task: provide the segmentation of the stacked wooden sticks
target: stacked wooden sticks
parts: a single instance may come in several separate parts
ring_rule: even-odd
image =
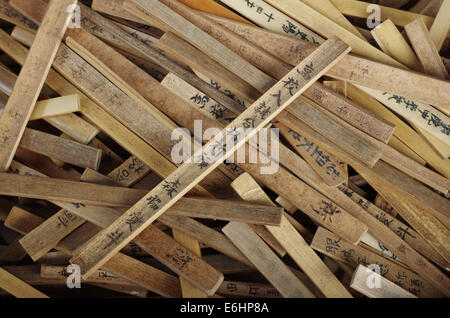
[[[450,188],[450,87],[448,65],[450,0],[387,0],[373,7],[368,2],[349,0],[94,0],[89,3],[73,0],[0,0],[0,111],[0,287],[7,297],[112,297],[449,297],[450,285],[447,273],[450,268],[450,207],[447,196]],[[279,129],[280,141],[265,134],[267,127]],[[184,161],[176,159],[182,148]]]

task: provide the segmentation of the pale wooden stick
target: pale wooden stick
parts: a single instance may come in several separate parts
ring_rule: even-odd
[[[201,257],[201,251],[199,243],[196,239],[189,236],[175,229],[172,229],[174,239],[180,243],[185,247],[198,256]],[[207,298],[207,294],[197,288],[181,277],[180,278],[180,282],[182,293],[183,298]]]
[[[26,129],[20,142],[19,147],[48,156],[54,159],[58,159],[63,161],[80,167],[98,170],[100,163],[102,154],[101,150],[88,146],[83,145],[79,143],[32,129]]]
[[[447,71],[432,39],[422,19],[418,19],[405,26],[405,30],[417,56],[419,59],[424,69],[425,73],[435,76],[440,78],[450,80],[449,75]]]
[[[15,297],[20,298],[49,298],[45,295],[24,282],[11,274],[2,268],[0,268],[0,287]]]
[[[326,297],[352,297],[348,292],[313,251],[296,231],[286,218],[282,218],[282,222],[280,227],[267,226],[268,229],[283,246],[287,252]],[[257,203],[263,203],[269,205],[275,205],[270,199],[262,190],[253,178],[248,174],[243,174],[232,183],[233,189],[245,200]]]
[[[374,272],[370,269],[362,265],[358,265],[352,278],[350,286],[359,292],[371,298],[417,298],[417,297],[405,290],[378,274]],[[369,287],[369,281],[374,282],[374,281],[379,282],[380,286]]]
[[[444,0],[442,4],[430,29],[430,35],[438,51],[440,51],[446,38],[450,28],[450,23],[449,19],[450,11],[450,1]]]
[[[21,26],[23,28],[31,30],[37,30],[38,26],[23,15],[15,10],[9,3],[7,0],[0,0],[0,17],[4,20],[9,22],[13,24]]]
[[[390,19],[387,19],[372,30],[371,33],[372,35],[384,52],[390,55],[398,61],[404,65],[412,69],[420,72],[423,69],[417,57],[404,38]]]
[[[110,244],[108,238],[101,235],[96,237],[71,260],[81,265],[83,274],[89,276],[90,271],[98,267],[130,241],[161,214],[212,170],[219,165],[221,161],[207,164],[206,168],[203,164],[184,164],[153,190],[136,205],[128,211],[113,224],[106,229],[105,233],[122,233],[122,237]],[[230,124],[227,129],[242,127],[245,119],[250,118],[255,119],[255,130],[263,127],[278,114],[313,82],[341,57],[347,53],[345,46],[340,41],[332,40],[324,47],[316,51],[303,63],[286,76],[285,80],[291,77],[299,81],[298,91],[285,91],[283,97],[283,87],[282,82],[278,83],[249,108]],[[143,222],[133,231],[127,234],[126,220],[138,210],[142,212]],[[222,132],[203,147],[194,157],[203,156],[204,153],[211,153],[216,142],[226,145],[224,138],[225,134]],[[245,143],[252,136],[247,136],[223,154],[225,158],[229,157],[237,148]],[[315,66],[309,79],[305,79],[298,70],[304,70],[312,61]],[[277,94],[278,90],[280,94],[280,100],[275,99],[270,95]],[[102,253],[93,252],[98,250],[98,246],[102,246]],[[258,105],[263,102],[266,106],[265,110]],[[321,51],[327,47],[327,54]],[[325,54],[320,59],[318,54]]]
[[[30,54],[27,59],[16,82],[15,88],[12,93],[5,108],[4,112],[0,119],[0,145],[2,145],[2,150],[0,153],[0,170],[5,171],[8,169],[19,143],[25,127],[45,80],[57,51],[58,45],[67,27],[72,11],[67,10],[68,6],[76,4],[76,0],[65,0],[63,1],[52,1],[45,17],[42,25],[37,34],[35,43],[30,50]],[[49,35],[50,29],[55,30],[50,37]]]
[[[279,292],[269,284],[265,284],[251,283],[235,281],[224,281],[217,291],[217,295],[218,294],[224,295],[232,297],[241,297],[264,298],[280,298],[281,296]]]
[[[233,242],[250,260],[255,266],[280,293],[284,297],[289,297],[302,298],[306,297],[310,298],[315,297],[304,285],[287,267],[265,243],[253,232],[249,226],[243,223],[231,222],[226,226],[222,230]]]
[[[35,37],[35,32],[23,28],[19,26],[15,26],[11,34],[11,36],[19,42],[28,47],[31,47]]]
[[[427,162],[397,137],[394,135],[390,140],[388,144],[390,146],[405,156],[424,166]]]
[[[316,232],[313,240],[311,244],[312,248],[334,259],[349,265],[354,269],[360,264],[367,266],[371,264],[375,264],[379,266],[381,275],[400,286],[409,290],[417,296],[424,297],[443,297],[442,293],[437,290],[421,277],[412,271],[404,267],[382,257],[360,246],[355,246],[343,240],[338,236],[320,227]]]

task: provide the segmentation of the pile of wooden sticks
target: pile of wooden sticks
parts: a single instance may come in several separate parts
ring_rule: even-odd
[[[0,0],[0,297],[300,297],[402,297],[450,297],[450,180],[450,40],[450,0],[394,0],[372,1],[337,0]]]

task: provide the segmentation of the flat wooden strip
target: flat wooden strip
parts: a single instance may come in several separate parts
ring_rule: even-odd
[[[172,229],[172,234],[175,240],[182,244],[185,247],[198,256],[201,257],[201,251],[199,242],[194,238],[186,234],[175,229]],[[197,288],[181,277],[180,278],[180,282],[182,293],[183,298],[207,298],[207,294],[203,292]]]
[[[356,202],[379,221],[390,228],[395,233],[417,251],[442,267],[447,268],[449,263],[432,248],[423,237],[412,228],[390,215],[388,207],[384,206],[384,209],[378,207],[380,204],[378,195],[374,205],[373,203],[363,198],[358,194],[342,185],[338,188],[349,197]],[[393,210],[392,206],[389,206],[391,210]]]
[[[58,159],[63,161],[80,167],[98,170],[101,160],[102,153],[101,150],[59,137],[36,130],[30,129],[26,129],[20,142],[19,147],[38,153],[45,155],[53,159]]]
[[[430,29],[430,35],[438,51],[440,51],[446,39],[450,29],[450,22],[448,18],[450,14],[450,4],[448,0],[444,0]]]
[[[145,191],[136,190],[114,187],[104,186],[58,179],[16,175],[7,173],[1,173],[0,178],[4,186],[1,188],[0,193],[16,196],[20,196],[68,202],[78,202],[76,203],[121,207],[129,207],[139,200],[145,193]]]
[[[386,54],[388,54],[404,65],[411,69],[418,71],[421,71],[422,69],[421,65],[418,59],[404,38],[390,19],[387,19],[372,30],[371,33],[374,38]]]
[[[371,298],[417,298],[417,297],[391,282],[385,278],[378,274],[373,272],[372,270],[362,265],[358,265],[352,278],[350,286],[359,292]],[[368,282],[371,278],[375,281],[379,281],[380,287],[368,287]]]
[[[67,95],[69,96],[64,96],[47,100],[44,100],[37,102],[30,118],[30,120],[42,119],[44,118],[57,116],[66,114],[76,112],[80,110],[79,97],[78,95]]]
[[[101,235],[96,237],[71,260],[81,265],[83,274],[89,276],[89,272],[100,266],[118,250],[130,241],[161,214],[212,170],[219,165],[221,161],[207,164],[206,168],[203,164],[183,164],[168,178],[155,188],[135,206],[128,211],[107,229],[105,233],[113,232],[122,233],[122,237],[110,244],[108,238]],[[255,130],[262,128],[300,94],[338,59],[347,53],[345,46],[341,45],[339,41],[331,40],[323,47],[312,54],[306,63],[301,64],[285,77],[285,81],[289,76],[299,81],[298,90],[293,90],[292,95],[286,90],[283,97],[283,82],[278,83],[227,127],[229,129],[243,127],[244,119],[252,118],[255,122]],[[222,132],[203,147],[193,158],[209,153],[213,150],[216,142],[226,145],[223,139],[225,134]],[[142,212],[143,222],[129,234],[125,221],[135,212]],[[299,71],[303,69],[312,62],[313,64],[313,73],[309,79],[303,78]],[[227,158],[235,151],[237,147],[242,145],[252,136],[247,136],[223,154]],[[271,96],[279,91],[280,100]],[[264,102],[265,107],[261,108],[260,104]],[[326,47],[327,53],[322,52]],[[319,54],[324,54],[318,59]],[[147,206],[149,201],[152,206]]]
[[[288,0],[289,1],[271,0],[265,1],[305,25],[327,37],[333,36],[337,36],[350,46],[352,47],[353,53],[393,66],[400,66],[400,64],[368,43],[334,22],[300,1]]]
[[[352,133],[329,118],[320,116],[320,111],[318,110],[305,100],[301,99],[298,99],[295,104],[291,105],[288,109],[290,113],[307,124],[312,128],[336,143],[343,145],[347,151],[369,166],[373,166],[381,157],[381,151],[352,134]],[[322,121],[316,120],[321,117]]]
[[[30,31],[32,30],[25,29],[19,26],[15,26],[11,34],[12,37],[24,45],[30,48],[34,40],[35,34],[34,30]]]
[[[172,10],[174,5],[180,6],[180,4],[172,3],[168,8],[169,1],[164,1],[164,4],[157,1],[146,1],[134,0],[125,2],[124,8],[145,19],[146,14],[156,18],[166,26],[166,31],[170,30],[199,48],[204,52],[211,56],[218,62],[222,64],[230,70],[239,70],[243,77],[254,87],[260,90],[265,91],[271,87],[274,83],[272,79],[249,63],[245,63],[240,59],[236,57],[236,54],[204,32],[183,17]]]
[[[444,160],[434,153],[433,149],[422,139],[417,136],[417,135],[412,129],[374,98],[352,85],[349,85],[348,89],[349,97],[357,102],[364,107],[371,111],[376,113],[396,125],[396,129],[394,135],[420,156],[433,167],[433,168],[444,176],[448,178],[450,177],[450,166],[447,161]],[[444,192],[449,190],[441,190],[439,191]],[[424,183],[431,185],[428,181]]]
[[[2,115],[0,119],[0,143],[2,147],[0,154],[0,169],[4,171],[8,169],[19,143],[27,122],[31,115],[34,104],[43,85],[57,51],[60,42],[69,22],[72,12],[67,10],[68,6],[76,3],[76,0],[65,0],[63,1],[52,1],[43,22],[42,26],[37,33],[36,40],[30,50],[30,54],[25,62],[20,74],[16,82],[15,87]]]
[[[350,294],[338,280],[329,270],[318,256],[313,251],[284,216],[279,227],[267,226],[267,228],[282,245],[297,264],[313,282],[326,297],[351,298]],[[234,181],[232,185],[234,190],[245,199],[248,192],[253,192],[250,199],[245,200],[261,203],[263,202],[269,206],[274,204],[249,174],[243,174]]]
[[[37,25],[28,19],[23,15],[15,10],[9,3],[7,0],[1,0],[0,3],[0,17],[4,20],[16,25],[18,25],[26,29],[36,30],[38,29],[38,25]]]
[[[375,264],[379,266],[381,275],[387,279],[408,290],[412,293],[419,297],[443,297],[442,293],[437,290],[421,277],[412,271],[360,246],[355,246],[343,240],[338,236],[331,232],[323,228],[319,227],[310,246],[314,249],[334,259],[338,260],[355,268],[360,264],[367,266],[370,264]]]
[[[119,166],[108,174],[108,176],[114,179],[117,183],[127,187],[132,185],[138,182],[148,174],[151,172],[151,169],[143,162],[137,157],[132,156],[124,162]]]
[[[116,153],[112,150],[106,145],[97,138],[94,138],[88,145],[92,147],[96,148],[102,151],[102,155],[101,164],[99,170],[102,173],[109,173],[117,167],[121,165],[122,164],[124,160]]]
[[[405,31],[418,58],[423,66],[425,73],[444,79],[450,79],[447,71],[432,39],[424,23],[423,19],[417,19],[405,26]]]
[[[15,297],[20,298],[49,298],[45,295],[11,274],[4,269],[0,267],[0,287]]]
[[[233,242],[250,260],[256,267],[266,278],[280,293],[283,297],[302,298],[306,297],[310,298],[315,297],[303,284],[287,267],[276,255],[246,224],[235,222],[231,222],[226,226],[222,230]]]
[[[390,146],[402,154],[412,159],[418,163],[424,166],[426,163],[426,161],[410,148],[397,137],[393,136],[388,144]]]

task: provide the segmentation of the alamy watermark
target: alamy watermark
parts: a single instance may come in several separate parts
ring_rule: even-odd
[[[381,9],[379,5],[375,4],[371,4],[367,6],[366,11],[367,13],[371,13],[370,14],[367,18],[366,23],[369,29],[372,29],[378,26],[381,22]]]
[[[172,148],[171,155],[172,161],[177,164],[185,163],[208,164],[219,161],[229,163],[255,163],[266,164],[260,170],[260,174],[273,174],[277,172],[279,167],[279,130],[275,128],[264,128],[257,131],[252,127],[250,122],[248,128],[227,128],[223,135],[221,129],[217,128],[208,128],[203,132],[201,120],[194,120],[194,136],[192,136],[189,130],[185,128],[177,128],[172,133],[172,141],[179,141]],[[209,145],[202,150],[202,143],[214,139]],[[224,156],[235,148],[234,147],[238,148],[227,158]],[[248,139],[248,143],[244,142]]]

